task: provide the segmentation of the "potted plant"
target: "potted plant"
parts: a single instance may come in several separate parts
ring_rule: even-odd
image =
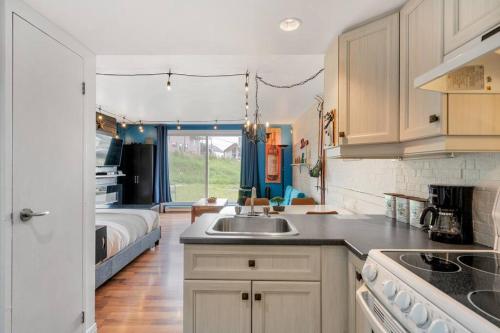
[[[285,210],[285,206],[281,206],[281,205],[284,201],[284,198],[278,196],[273,198],[272,197],[272,202],[274,202],[278,205],[273,206],[273,210],[277,212],[283,212]]]

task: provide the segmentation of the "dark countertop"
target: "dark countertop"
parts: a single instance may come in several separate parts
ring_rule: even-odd
[[[205,214],[184,231],[180,238],[180,242],[186,244],[221,244],[244,245],[346,245],[349,250],[362,259],[366,259],[369,251],[373,249],[443,249],[464,250],[469,249],[484,250],[491,249],[481,245],[458,245],[435,242],[428,239],[427,234],[418,229],[403,223],[396,222],[382,215],[279,215],[290,221],[299,230],[299,235],[280,237],[215,236],[204,233],[219,214]]]

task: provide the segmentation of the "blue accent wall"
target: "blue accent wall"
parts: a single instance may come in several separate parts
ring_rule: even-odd
[[[284,158],[284,188],[289,185],[292,185],[292,168],[291,166],[293,157],[292,156],[293,149],[292,144],[291,125],[270,125],[271,128],[281,128],[281,143],[289,145],[288,147],[284,148],[283,152]],[[259,197],[264,197],[265,193],[265,188],[269,185],[271,192],[271,198],[277,196],[283,196],[282,189],[282,184],[272,183],[265,183],[265,145],[259,142],[258,147],[259,178],[260,189],[261,193],[260,193]]]
[[[123,139],[125,144],[138,143],[145,143],[149,138],[153,144],[157,144],[157,135],[156,124],[143,125],[144,131],[142,134],[139,130],[139,125],[129,125],[128,124],[126,128],[122,128],[119,123],[117,126],[117,132],[121,139]],[[205,124],[201,125],[189,124],[184,125],[180,124],[183,130],[213,130],[213,124]],[[219,130],[241,130],[241,125],[237,124],[218,124],[217,126]],[[170,130],[176,130],[176,124],[170,124],[166,126]]]
[[[144,143],[148,142],[155,144],[157,143],[156,125],[153,124],[143,125],[144,133],[139,132],[138,125],[129,125],[123,129],[118,123],[118,135],[123,139],[125,144],[138,143]],[[292,169],[291,165],[293,157],[292,156],[293,149],[292,144],[291,125],[271,125],[272,128],[281,128],[281,142],[290,146],[284,148],[284,187],[292,184]],[[271,197],[278,196],[283,196],[282,189],[282,184],[269,183],[265,183],[265,145],[259,142],[258,146],[259,176],[260,192],[259,197],[264,197],[265,193],[265,189],[268,185],[271,190]],[[213,130],[213,124],[200,125],[188,124],[185,125],[181,124],[183,130]],[[236,124],[217,124],[219,130],[240,130],[242,125]],[[176,130],[176,124],[168,124],[168,129]]]

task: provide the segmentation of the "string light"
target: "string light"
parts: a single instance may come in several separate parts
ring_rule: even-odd
[[[215,123],[213,127],[214,130],[217,130],[217,120],[215,120]]]
[[[167,87],[167,91],[170,91],[171,89],[171,84],[170,79],[172,74],[170,69],[169,68],[168,76]]]
[[[181,128],[179,120],[177,120],[177,130],[180,130]]]
[[[248,84],[249,78],[249,74],[248,69],[245,75],[245,92],[248,92],[249,90],[249,82]]]
[[[122,120],[121,126],[122,128],[126,128],[127,126],[126,122],[126,118],[124,116],[123,118],[123,122]]]
[[[269,128],[270,125],[268,121],[266,121],[265,126],[267,128]]]
[[[139,122],[139,128],[138,128],[141,133],[145,132],[144,131],[142,120],[140,121]]]
[[[118,139],[116,140],[120,139],[120,137],[117,133],[117,135],[115,135],[115,139]]]

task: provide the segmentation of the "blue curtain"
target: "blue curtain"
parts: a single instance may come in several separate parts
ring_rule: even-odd
[[[154,194],[154,198],[156,203],[163,203],[172,201],[170,190],[169,176],[168,155],[168,133],[166,125],[160,125],[156,127],[157,129],[157,148],[155,166],[155,175]]]
[[[257,144],[247,139],[246,134],[242,132],[241,162],[241,175],[240,184],[243,188],[244,186],[251,187],[256,187],[258,193],[260,193],[259,184],[258,161],[258,155]]]

